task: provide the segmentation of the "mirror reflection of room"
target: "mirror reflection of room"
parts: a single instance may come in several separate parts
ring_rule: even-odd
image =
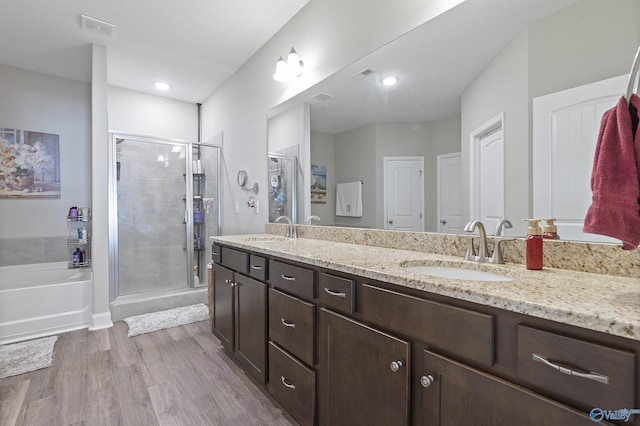
[[[625,91],[627,73],[639,40],[637,25],[632,24],[636,1],[609,3],[587,0],[556,3],[548,9],[500,11],[509,17],[509,25],[502,14],[482,17],[475,2],[466,2],[375,51],[270,111],[270,134],[272,121],[303,106],[309,109],[309,117],[296,113],[296,125],[310,141],[308,149],[300,137],[294,144],[301,150],[309,149],[308,165],[303,157],[300,166],[306,175],[298,181],[303,191],[299,204],[298,224],[312,214],[321,218],[320,225],[397,229],[389,211],[398,204],[410,206],[406,213],[420,216],[424,231],[458,233],[469,219],[480,218],[492,229],[501,218],[511,219],[515,226],[505,232],[509,236],[525,236],[527,227],[519,220],[539,212],[544,217],[558,217],[559,233],[569,239],[599,241],[596,236],[576,232],[590,202],[589,180],[596,134],[585,135],[585,146],[571,147],[588,153],[570,157],[570,172],[575,178],[568,191],[581,197],[562,206],[545,204],[544,197],[562,200],[568,197],[556,192],[563,182],[550,181],[552,194],[534,194],[534,187],[558,170],[539,168],[539,162],[567,162],[567,158],[538,159],[533,151],[540,142],[535,140],[534,119],[539,98],[620,77],[606,95],[618,97]],[[336,190],[338,183],[366,181],[362,188],[362,217],[336,216]],[[398,185],[385,174],[385,159],[424,159],[424,168]],[[311,171],[315,166],[326,169],[326,195],[323,204],[312,200]],[[392,75],[399,77],[394,87],[382,85],[382,78]],[[475,154],[474,142],[492,148]],[[412,184],[422,185],[422,192],[413,197]],[[406,194],[400,203],[390,194]],[[491,32],[482,31],[483,24],[497,29]],[[599,116],[593,116],[589,123],[599,123]],[[485,156],[482,165],[474,155]],[[578,98],[574,103],[587,102],[587,98]]]

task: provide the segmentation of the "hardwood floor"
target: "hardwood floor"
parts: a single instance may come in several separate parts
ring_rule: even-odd
[[[0,380],[0,426],[19,425],[133,425],[137,426],[158,425],[291,425],[296,424],[275,405],[223,350],[218,340],[210,331],[207,321],[182,326],[129,338],[126,324],[120,320],[113,328],[91,332],[84,330],[61,334],[55,345],[52,367]]]

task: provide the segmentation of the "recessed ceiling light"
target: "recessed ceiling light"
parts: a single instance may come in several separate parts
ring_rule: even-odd
[[[398,78],[394,76],[390,76],[383,79],[382,82],[385,86],[390,86],[395,85],[398,81],[399,80]]]
[[[155,88],[162,91],[166,91],[170,89],[171,87],[168,83],[160,81],[158,81],[154,83]]]

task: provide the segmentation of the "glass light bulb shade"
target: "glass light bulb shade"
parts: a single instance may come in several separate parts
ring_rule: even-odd
[[[294,48],[292,48],[288,55],[287,62],[287,66],[290,77],[293,78],[299,77],[302,73],[303,68],[303,64]]]
[[[276,64],[276,68],[275,72],[273,76],[274,80],[283,82],[289,79],[289,77],[287,69],[287,63],[285,59],[281,56],[278,60]]]

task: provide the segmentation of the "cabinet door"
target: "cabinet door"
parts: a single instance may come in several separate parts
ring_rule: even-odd
[[[266,384],[267,318],[267,285],[261,282],[240,274],[235,275],[235,308],[236,312],[235,325],[235,352],[238,359],[247,370],[251,374],[262,384]]]
[[[551,425],[594,425],[588,415],[541,396],[523,388],[431,352],[424,350],[423,355],[424,376],[419,377],[422,386],[422,424],[446,426],[451,425],[509,425],[528,426]]]
[[[233,284],[234,272],[215,263],[212,268],[213,270],[213,333],[220,339],[222,343],[228,350],[233,351],[234,343],[234,337]]]
[[[407,425],[409,420],[410,350],[409,343],[323,308],[320,312],[320,340],[319,344],[320,396],[320,425]]]

